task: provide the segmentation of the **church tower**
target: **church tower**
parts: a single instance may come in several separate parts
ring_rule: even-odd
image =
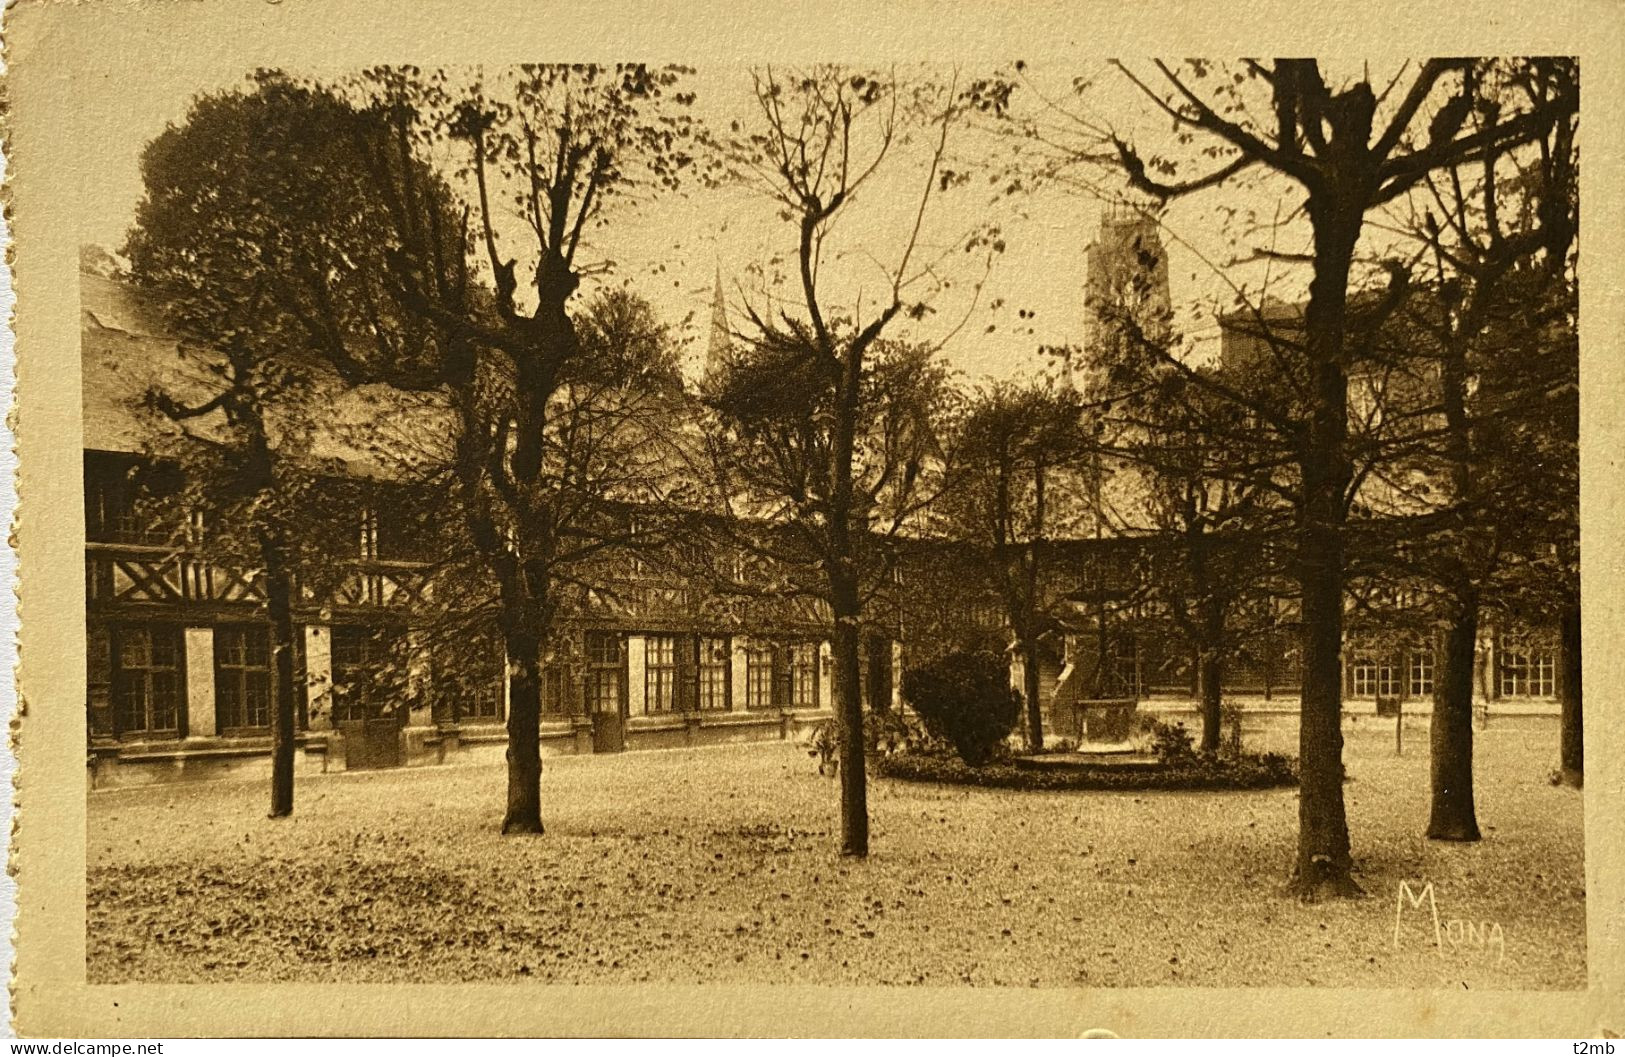
[[[1171,302],[1167,256],[1156,218],[1128,205],[1110,205],[1102,212],[1098,235],[1086,250],[1085,300],[1085,342],[1081,362],[1070,363],[1070,382],[1086,393],[1104,364],[1120,357],[1122,343],[1134,340],[1166,341],[1171,334]]]
[[[717,271],[714,289],[711,323],[704,368],[704,377],[710,378],[724,365],[731,351],[732,342],[727,320],[726,302],[719,264]]]

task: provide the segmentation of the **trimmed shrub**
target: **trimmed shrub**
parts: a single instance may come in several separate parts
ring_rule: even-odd
[[[925,665],[906,671],[902,681],[903,697],[921,719],[928,733],[947,742],[967,765],[979,768],[994,758],[1020,718],[1021,696],[1009,686],[1007,670],[1000,655],[985,651],[953,652]]]
[[[1182,722],[1173,724],[1153,720],[1150,727],[1151,739],[1150,750],[1160,762],[1167,764],[1181,763],[1195,757],[1194,736],[1186,728]]]
[[[919,719],[894,710],[870,711],[865,715],[864,722],[866,752],[872,755],[891,755],[899,753],[911,753],[923,755],[945,755],[950,751],[946,744],[929,733]]]
[[[1240,790],[1276,788],[1297,785],[1298,777],[1295,759],[1281,754],[1268,753],[1226,757],[1192,755],[1180,763],[1133,766],[1106,764],[1084,764],[1062,767],[998,763],[973,769],[956,759],[900,754],[876,761],[876,774],[889,779],[1035,791],[1072,791]]]

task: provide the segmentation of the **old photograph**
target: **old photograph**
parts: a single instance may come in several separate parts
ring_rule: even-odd
[[[85,189],[74,218],[76,328],[50,370],[77,378],[81,449],[62,457],[83,508],[59,512],[63,562],[82,548],[82,689],[84,982],[91,988],[161,985],[535,984],[887,989],[896,1003],[936,989],[1349,989],[1406,993],[1585,992],[1592,963],[1581,644],[1613,649],[1582,616],[1581,137],[1582,57],[1548,52],[1163,58],[1153,42],[1118,56],[1038,50],[895,61],[754,51],[613,61],[538,51],[536,61],[180,61],[124,81],[76,119]]]

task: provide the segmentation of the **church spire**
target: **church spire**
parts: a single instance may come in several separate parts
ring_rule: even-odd
[[[731,349],[731,342],[727,319],[725,295],[719,263],[717,269],[714,289],[711,324],[705,364],[705,376],[710,377],[722,367]]]

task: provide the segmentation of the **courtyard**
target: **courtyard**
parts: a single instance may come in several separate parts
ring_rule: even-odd
[[[88,795],[88,977],[90,981],[479,981],[1058,986],[1309,986],[1531,989],[1585,986],[1585,891],[1581,794],[1547,783],[1557,750],[1555,723],[1494,726],[1478,735],[1476,792],[1484,842],[1460,846],[1426,842],[1429,759],[1421,729],[1396,758],[1391,724],[1365,721],[1347,734],[1349,824],[1366,899],[1302,905],[1281,894],[1297,831],[1296,791],[1201,793],[1020,792],[870,780],[873,855],[865,862],[837,855],[837,790],[800,746],[784,742],[548,760],[543,777],[545,837],[504,839],[496,833],[505,781],[501,764],[429,767],[302,778],[292,819],[267,820],[262,782],[154,786]],[[1417,892],[1431,882],[1444,943],[1438,945],[1429,908],[1406,909],[1396,941],[1396,901],[1402,881]],[[1294,751],[1296,731],[1284,728],[1251,736],[1249,748]]]

